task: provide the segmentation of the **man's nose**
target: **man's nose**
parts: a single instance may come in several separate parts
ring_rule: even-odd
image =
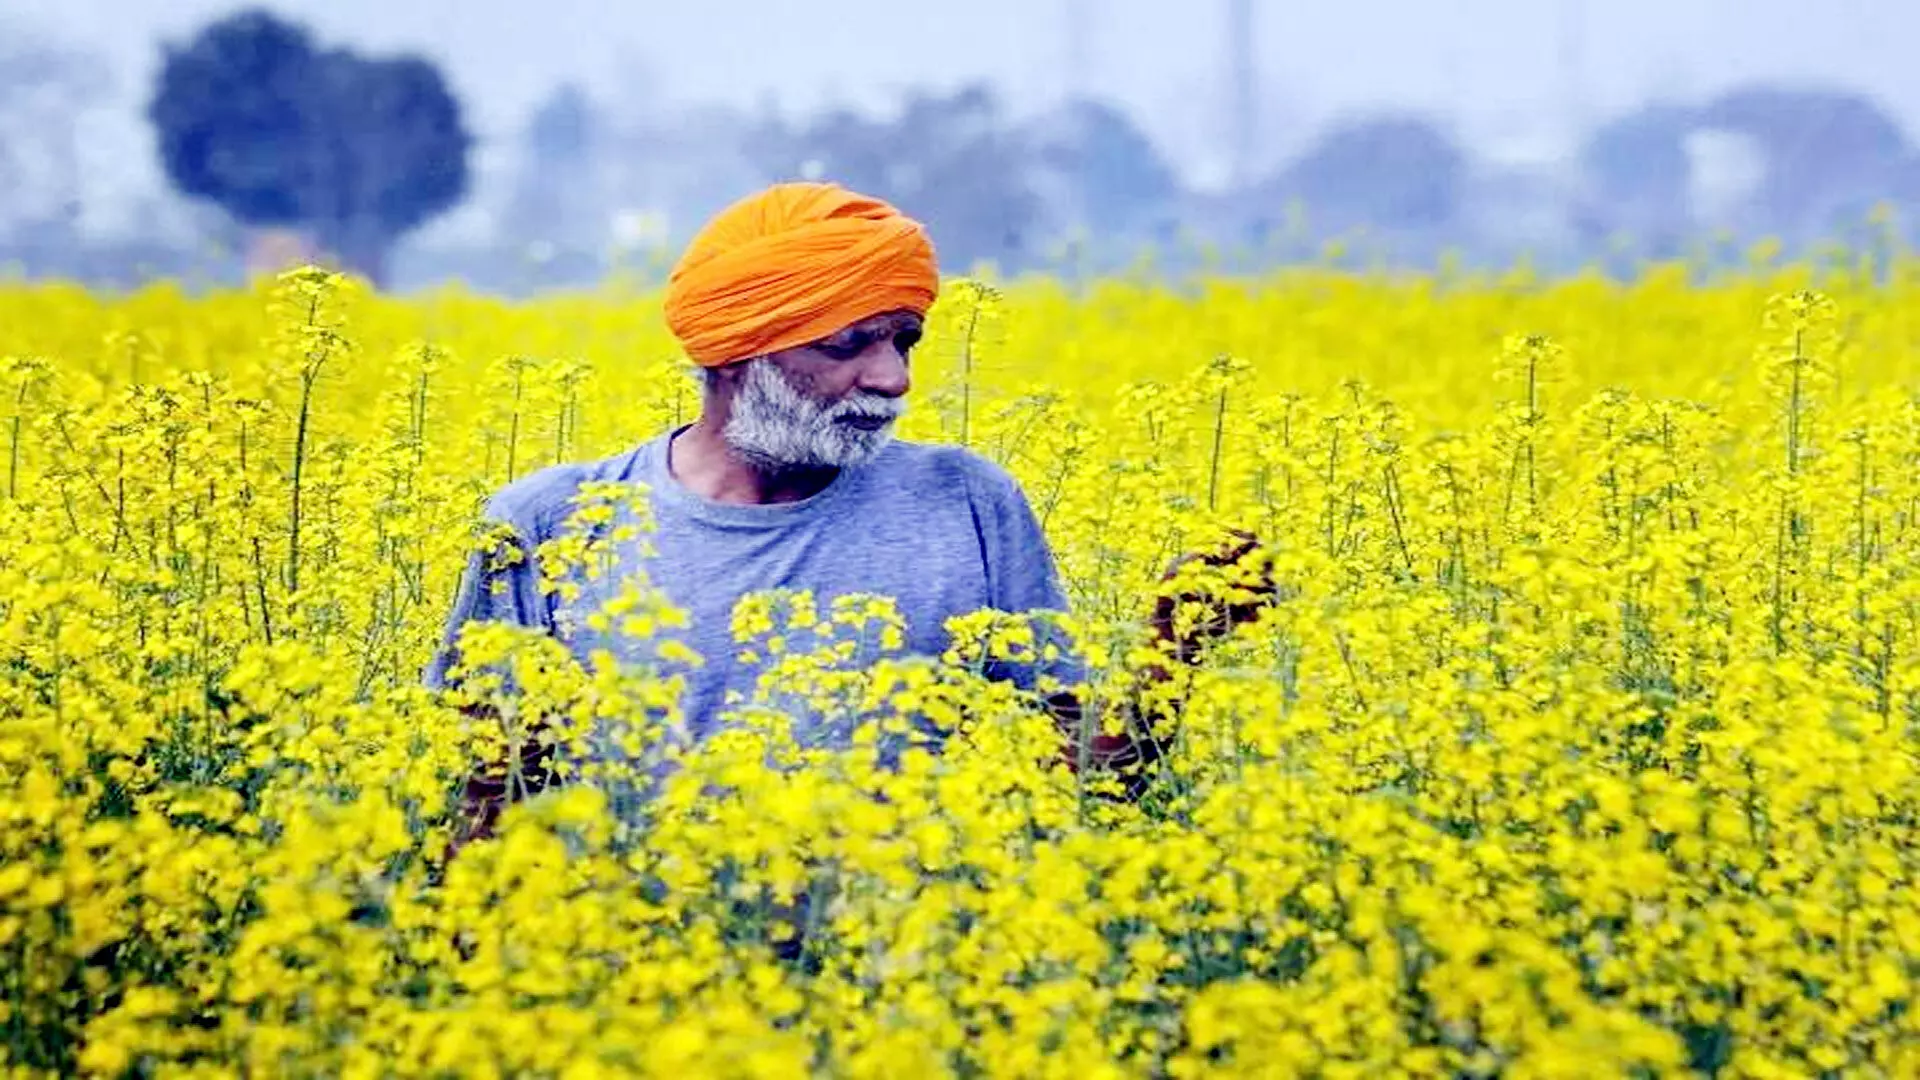
[[[907,360],[892,341],[882,341],[873,346],[863,358],[863,366],[858,386],[863,390],[889,397],[905,396],[911,386]]]

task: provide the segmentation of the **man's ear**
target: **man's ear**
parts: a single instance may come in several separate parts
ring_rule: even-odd
[[[709,366],[702,369],[702,384],[707,391],[724,395],[730,395],[742,376],[746,365],[751,360],[742,360],[719,365]]]
[[[751,366],[762,361],[769,359],[768,355],[760,355],[729,362],[715,369],[728,380],[736,383],[745,377],[746,373]]]

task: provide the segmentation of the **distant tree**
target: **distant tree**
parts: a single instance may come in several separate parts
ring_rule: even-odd
[[[1765,164],[1755,208],[1758,227],[1805,239],[1840,225],[1857,223],[1875,201],[1893,196],[1906,188],[1912,150],[1902,129],[1881,107],[1863,95],[1840,89],[1755,83],[1734,89],[1709,102],[1700,112],[1700,126],[1745,136],[1756,145]]]
[[[1034,125],[1029,135],[1038,165],[1055,183],[1085,226],[1103,234],[1138,229],[1179,194],[1179,180],[1156,146],[1123,110],[1101,101],[1077,100],[1044,117]]]
[[[1430,120],[1415,115],[1383,115],[1344,124],[1323,136],[1282,172],[1273,188],[1283,197],[1301,201],[1310,224],[1321,230],[1343,231],[1362,226],[1385,231],[1421,231],[1445,228],[1457,215],[1467,158],[1450,137]]]
[[[948,95],[914,94],[894,119],[875,119],[841,109],[827,113],[794,130],[778,120],[751,136],[749,151],[775,179],[820,179],[839,183],[885,199],[927,223],[943,265],[960,272],[985,259],[1016,266],[1034,253],[1040,206],[1033,188],[1033,157],[1024,140],[1002,120],[997,99],[982,87],[969,87]]]
[[[384,267],[385,256],[395,240],[462,200],[469,183],[467,156],[470,140],[462,125],[460,109],[437,69],[423,58],[337,59],[335,89],[343,106],[358,103],[358,122],[349,110],[336,131],[342,150],[330,158],[337,180],[326,189],[337,194],[319,234],[351,264],[374,272]]]
[[[537,108],[528,125],[526,137],[527,150],[541,160],[559,166],[578,164],[589,156],[603,136],[603,123],[595,106],[576,83],[568,82],[559,87]]]
[[[1660,258],[1677,252],[1690,225],[1689,196],[1693,170],[1687,143],[1699,119],[1692,108],[1669,104],[1652,104],[1605,122],[1587,138],[1580,153],[1581,187],[1574,214],[1584,240],[1601,244],[1617,234],[1630,234],[1648,253]]]
[[[534,111],[521,135],[521,160],[508,205],[505,232],[520,244],[549,243],[560,247],[581,248],[592,246],[606,229],[608,208],[600,192],[601,151],[609,137],[607,122],[593,102],[576,84],[568,83],[556,88]]]
[[[470,141],[459,106],[434,64],[416,57],[368,59],[341,49],[317,50],[307,30],[262,11],[246,11],[211,24],[183,48],[168,47],[150,109],[167,175],[184,194],[213,201],[244,225],[302,228],[345,265],[380,282],[390,248],[401,236],[457,203],[468,190]]]

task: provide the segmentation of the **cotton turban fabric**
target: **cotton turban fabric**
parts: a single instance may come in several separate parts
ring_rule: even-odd
[[[698,366],[717,366],[807,344],[877,314],[902,309],[924,314],[937,296],[939,281],[934,249],[923,226],[884,201],[826,183],[786,183],[773,186],[724,208],[693,240],[670,275],[665,302],[665,321],[688,355]]]

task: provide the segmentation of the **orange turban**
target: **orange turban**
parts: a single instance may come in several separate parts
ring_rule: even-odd
[[[829,183],[784,183],[739,201],[719,213],[694,239],[670,275],[665,304],[667,324],[697,365],[716,366],[806,344],[877,314],[902,308],[924,314],[938,294],[938,272],[932,245],[923,227],[885,202]]]

